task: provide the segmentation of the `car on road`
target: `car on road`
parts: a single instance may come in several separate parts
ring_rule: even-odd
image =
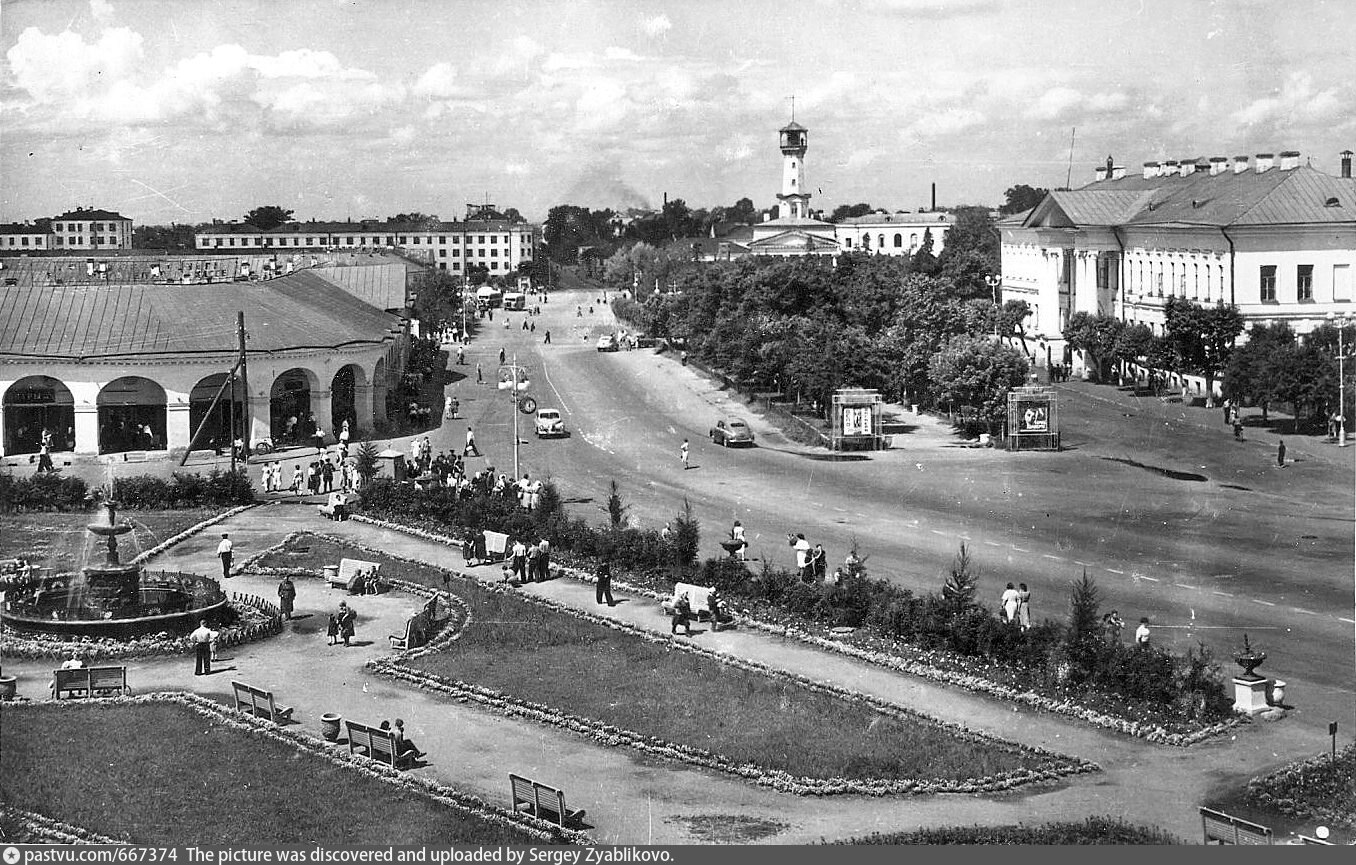
[[[718,419],[714,427],[710,428],[709,435],[712,443],[728,447],[732,445],[753,445],[755,440],[754,434],[745,421],[735,417],[727,417]]]
[[[561,437],[566,435],[563,419],[558,409],[550,408],[541,408],[536,411],[535,428],[535,433],[538,438],[553,437]]]
[[[620,347],[619,342],[613,334],[605,334],[597,341],[597,350],[600,352],[607,352],[618,351]]]

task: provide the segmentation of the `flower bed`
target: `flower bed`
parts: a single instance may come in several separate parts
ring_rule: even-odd
[[[740,624],[902,672],[1085,721],[1092,725],[1161,744],[1186,747],[1215,737],[1246,722],[1246,718],[1236,716],[1212,725],[1192,725],[1173,722],[1146,706],[1138,706],[1138,717],[1129,714],[1127,703],[1109,697],[1096,707],[1067,695],[1043,693],[1002,680],[1006,672],[993,663],[940,650],[925,650],[873,636],[862,629],[847,639],[832,636],[829,627],[780,610],[763,607],[755,610],[732,608]],[[433,531],[357,514],[353,519],[448,546],[459,547],[459,540]],[[631,581],[645,578],[629,574],[627,579],[613,577],[613,588],[659,600],[670,595],[653,587],[662,577],[649,577],[647,585]],[[593,576],[565,566],[561,573],[584,582],[593,582]],[[568,557],[563,552],[556,559]]]
[[[428,777],[402,772],[376,761],[331,746],[310,734],[225,708],[216,702],[188,693],[170,692],[92,701],[73,701],[11,706],[6,712],[101,712],[128,706],[177,706],[186,708],[210,722],[209,734],[200,748],[207,749],[201,754],[190,753],[177,757],[158,747],[151,763],[195,764],[198,759],[238,762],[247,755],[249,739],[266,740],[387,788],[383,799],[398,800],[409,795],[435,803],[461,817],[489,826],[499,843],[550,843],[591,844],[587,835],[503,808],[444,785]],[[198,808],[219,810],[219,796],[183,803],[185,790],[153,789],[135,794],[165,797],[165,810]],[[315,770],[289,760],[279,764],[296,768],[268,769],[277,784],[310,784]],[[69,778],[45,780],[47,796],[58,797],[71,785],[66,795],[74,795],[81,773],[66,773]],[[266,789],[236,797],[236,808],[271,809],[279,806],[269,801]],[[325,821],[365,822],[357,812],[335,812]],[[391,826],[365,826],[372,842],[393,830]],[[181,834],[196,823],[187,822],[172,829],[180,839],[196,842],[207,840]],[[165,765],[146,765],[151,774],[172,773]],[[318,791],[311,803],[319,804],[321,815],[329,811]],[[218,730],[233,734],[223,749]],[[62,823],[58,827],[74,835],[83,831]],[[115,774],[102,782],[117,784],[116,770],[110,766],[106,771]],[[298,843],[306,839],[291,840],[269,839],[281,843]],[[122,785],[136,785],[135,779],[122,778]],[[102,807],[103,803],[91,803],[91,807]]]
[[[1247,784],[1245,799],[1249,804],[1314,822],[1356,829],[1356,744],[1350,744],[1337,753],[1335,761],[1330,755],[1321,755],[1287,765],[1267,775],[1251,779]]]
[[[779,791],[800,795],[892,795],[948,792],[989,793],[1099,769],[1093,763],[1019,745],[933,719],[883,700],[726,655],[541,598],[521,595],[505,584],[483,584],[458,574],[455,579],[476,603],[455,602],[450,624],[426,647],[369,662],[370,669],[421,688],[575,732],[609,746],[622,745],[650,755],[724,772]],[[888,738],[899,749],[923,742],[907,759],[927,765],[946,765],[948,747],[964,755],[965,768],[981,767],[979,776],[900,775],[906,766],[887,745],[873,744],[873,737]],[[846,776],[805,774],[794,767],[815,765],[819,751],[837,751],[836,736],[849,742],[843,764],[858,767]],[[787,767],[772,766],[746,756],[758,752],[746,742],[780,736],[808,754],[777,754]],[[314,538],[420,569],[434,582],[453,572],[319,533]],[[646,730],[604,720],[609,705],[668,705],[673,712],[632,712],[632,721],[663,715]],[[680,713],[701,707],[699,731],[690,741],[676,741],[662,731],[684,729]],[[484,647],[492,647],[493,667],[506,673],[508,685],[492,686],[467,680],[486,671]],[[475,621],[474,606],[485,606],[489,615],[469,650],[454,652]],[[551,662],[545,687],[531,667],[548,656]],[[607,655],[606,671],[598,674],[578,657],[598,658]],[[569,694],[534,698],[531,694],[549,693],[557,681]],[[522,636],[522,646],[495,629],[498,624]],[[747,755],[741,759],[726,756],[721,749]],[[710,750],[688,742],[715,742]],[[591,673],[605,678],[592,687]],[[459,675],[441,672],[450,665]],[[759,710],[771,698],[771,710]],[[844,719],[840,727],[828,718]]]

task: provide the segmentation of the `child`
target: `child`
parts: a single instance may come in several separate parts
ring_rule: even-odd
[[[329,645],[333,646],[336,644],[339,631],[339,623],[336,615],[332,613],[328,616],[327,635],[329,638]]]

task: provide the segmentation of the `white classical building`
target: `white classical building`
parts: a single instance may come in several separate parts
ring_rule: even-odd
[[[835,226],[814,218],[809,209],[811,195],[805,182],[805,156],[808,149],[808,129],[793,120],[779,130],[779,144],[783,163],[781,191],[778,195],[778,216],[753,226],[751,239],[747,245],[747,254],[786,257],[836,255],[838,251]]]
[[[1163,331],[1165,299],[1176,296],[1207,304],[1235,304],[1248,322],[1287,322],[1297,334],[1307,333],[1331,315],[1346,315],[1353,310],[1353,271],[1356,267],[1356,181],[1351,176],[1351,151],[1342,152],[1339,177],[1300,164],[1300,153],[1288,150],[1280,154],[1186,159],[1144,163],[1142,171],[1131,175],[1111,161],[1096,170],[1094,182],[1076,190],[1050,192],[1034,210],[1001,221],[1003,299],[1025,299],[1033,311],[1024,328],[1044,350],[1039,363],[1083,362],[1066,348],[1061,334],[1071,315],[1080,311],[1148,324],[1157,334]]]
[[[232,411],[239,430],[251,441],[283,438],[293,416],[303,432],[311,422],[333,441],[335,428],[346,418],[357,431],[369,431],[386,416],[386,394],[408,359],[408,323],[399,316],[377,309],[330,281],[305,271],[266,281],[186,284],[112,284],[0,286],[0,456],[36,454],[43,428],[53,433],[53,451],[92,454],[182,449],[203,420],[206,440],[218,446],[228,443]],[[237,311],[245,312],[247,372],[232,409],[229,398],[208,410],[236,360],[238,350]]]
[[[534,258],[536,236],[532,225],[504,220],[471,220],[461,222],[416,223],[383,221],[337,222],[288,222],[266,231],[247,223],[226,222],[217,224],[194,235],[196,248],[203,251],[228,252],[268,250],[280,252],[321,251],[371,251],[397,248],[443,270],[463,274],[472,266],[483,265],[491,276],[506,276]]]
[[[836,233],[843,251],[860,251],[893,256],[914,255],[930,236],[933,244],[932,253],[939,256],[945,245],[946,235],[954,220],[952,214],[939,212],[924,212],[916,213],[879,211],[858,217],[847,217],[836,223]]]

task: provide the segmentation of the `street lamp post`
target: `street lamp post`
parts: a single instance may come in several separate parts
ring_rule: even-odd
[[[999,335],[999,289],[1002,283],[1001,275],[997,274],[993,274],[985,277],[986,284],[990,287],[994,305],[994,335],[997,341]]]
[[[1345,405],[1344,362],[1345,358],[1344,341],[1344,328],[1346,321],[1346,315],[1339,317],[1330,312],[1327,317],[1330,322],[1335,322],[1338,330],[1339,345],[1338,350],[1339,372],[1339,414],[1338,447],[1346,447],[1345,420]]]

